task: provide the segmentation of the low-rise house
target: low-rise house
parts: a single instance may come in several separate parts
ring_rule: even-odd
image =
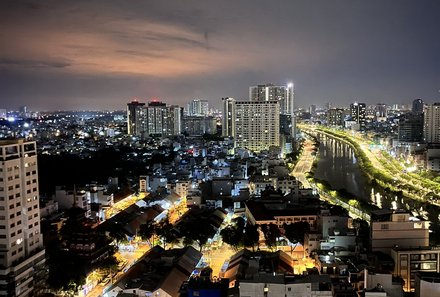
[[[107,290],[106,296],[111,297],[121,296],[121,294],[132,294],[133,297],[155,296],[162,297],[178,297],[181,285],[188,280],[203,255],[191,246],[181,249],[165,250],[158,246],[156,246],[148,252],[129,269],[126,274]]]

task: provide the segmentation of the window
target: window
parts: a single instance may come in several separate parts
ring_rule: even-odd
[[[381,230],[388,230],[389,229],[389,225],[387,224],[381,224]]]
[[[420,255],[418,254],[413,254],[415,255],[411,255],[410,259],[411,257],[411,260],[420,260]]]

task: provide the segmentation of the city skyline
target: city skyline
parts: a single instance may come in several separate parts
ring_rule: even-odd
[[[427,103],[438,101],[439,96],[440,61],[437,56],[440,48],[440,42],[436,36],[440,23],[437,13],[440,3],[428,0],[421,5],[413,1],[280,1],[269,7],[266,2],[244,1],[239,2],[223,1],[149,3],[144,1],[123,2],[119,1],[68,2],[52,1],[3,1],[0,5],[0,87],[1,108],[13,109],[20,105],[26,105],[33,110],[123,109],[134,97],[143,103],[155,97],[164,102],[181,106],[195,98],[208,100],[210,105],[219,108],[223,97],[233,97],[239,100],[248,100],[249,86],[269,83],[285,85],[292,81],[295,85],[295,107],[331,102],[338,106],[346,106],[355,101],[368,103],[407,104],[420,97]]]

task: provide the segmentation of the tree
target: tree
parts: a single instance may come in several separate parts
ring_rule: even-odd
[[[270,248],[271,249],[276,249],[277,244],[277,240],[281,235],[281,233],[277,225],[276,225],[272,223],[268,224],[265,224],[261,226],[263,234],[264,234],[266,246]]]
[[[166,219],[155,226],[155,234],[157,234],[161,239],[162,240],[164,249],[166,249],[166,244],[170,244],[172,245],[178,242],[179,239],[173,229],[175,227],[168,221],[170,220]]]
[[[251,247],[253,252],[254,250],[255,252],[255,245],[259,246],[259,238],[258,225],[253,225],[248,222],[245,227],[244,231],[243,244],[246,247]]]
[[[120,245],[118,244],[124,241],[128,239],[127,238],[122,228],[122,225],[118,224],[118,222],[114,222],[114,223],[108,225],[107,232],[108,230],[108,236],[113,239],[116,243],[116,245]]]
[[[108,257],[98,263],[100,264],[96,266],[100,267],[99,268],[109,272],[112,273],[116,271],[117,271],[118,265],[118,261],[114,255],[109,257]]]
[[[56,290],[68,291],[72,296],[75,295],[80,287],[85,284],[86,280],[85,263],[80,257],[73,253],[61,250],[56,253],[52,253],[51,257],[48,262],[49,266],[49,274],[48,283],[50,287]]]
[[[283,227],[285,231],[284,234],[289,241],[293,243],[299,243],[303,245],[304,243],[304,235],[310,231],[310,224],[304,221],[300,221],[302,222],[298,222],[290,224],[284,224]]]
[[[221,230],[220,234],[222,237],[223,242],[224,242],[230,245],[235,248],[239,247],[241,243],[241,238],[243,234],[243,231],[239,232],[235,226],[230,225]]]
[[[155,225],[150,222],[145,224],[140,225],[139,231],[139,235],[140,235],[142,239],[147,241],[150,247],[153,247],[154,243],[154,236],[156,233]],[[153,237],[153,239],[151,242],[151,238]]]
[[[207,243],[208,239],[214,236],[216,229],[209,223],[207,223],[205,219],[201,217],[197,217],[192,219],[191,219],[184,223],[182,227],[181,231],[184,236],[184,240],[188,243],[194,241],[198,243],[200,251],[202,251],[204,245]]]
[[[243,238],[245,230],[245,225],[246,223],[243,217],[238,217],[232,220],[232,224],[223,229],[220,233],[221,236],[223,241],[229,244],[233,247],[237,249],[239,247],[243,245]]]

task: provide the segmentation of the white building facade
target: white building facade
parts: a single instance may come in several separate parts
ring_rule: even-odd
[[[37,154],[36,142],[26,142],[22,140],[14,140],[10,141],[0,141],[0,252],[0,296],[30,296],[34,294],[38,283],[38,274],[44,266],[45,260],[42,236],[40,229],[40,217],[39,200]]]

